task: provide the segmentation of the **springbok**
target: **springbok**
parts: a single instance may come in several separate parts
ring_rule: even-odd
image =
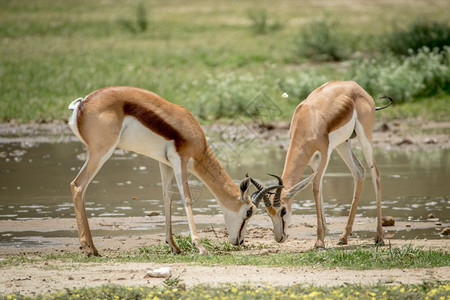
[[[142,154],[158,161],[161,173],[166,227],[166,242],[170,245],[172,252],[179,253],[180,251],[172,236],[171,217],[172,191],[174,177],[183,200],[192,239],[201,254],[207,253],[206,249],[200,244],[195,225],[192,210],[192,200],[188,184],[188,170],[205,183],[214,195],[223,209],[225,222],[229,235],[230,244],[239,245],[243,243],[249,218],[254,214],[255,207],[249,194],[250,178],[244,178],[239,187],[234,183],[216,159],[206,140],[203,130],[194,116],[184,107],[176,105],[149,91],[132,87],[107,87],[93,92],[84,98],[77,98],[68,107],[73,111],[68,124],[73,132],[86,146],[87,158],[80,172],[70,185],[74,204],[80,244],[86,255],[99,255],[92,238],[85,209],[84,194],[89,184],[102,166],[110,157],[116,147]],[[259,194],[252,193],[253,200],[260,198],[267,192],[275,188],[274,186],[263,190]]]
[[[326,83],[313,91],[308,97],[297,106],[292,119],[290,129],[290,143],[287,153],[282,178],[277,177],[280,185],[285,187],[277,189],[274,196],[267,195],[263,197],[267,212],[272,220],[274,228],[274,237],[277,242],[284,242],[288,236],[287,231],[291,218],[293,197],[313,180],[313,191],[317,216],[317,237],[315,248],[325,248],[324,238],[326,230],[326,225],[323,206],[322,181],[333,149],[337,151],[351,171],[354,181],[354,192],[347,223],[339,239],[339,244],[348,244],[348,237],[351,233],[356,211],[363,187],[365,170],[351,149],[349,140],[357,137],[370,170],[377,202],[377,231],[375,242],[380,245],[384,244],[384,234],[381,221],[382,216],[380,175],[374,159],[372,143],[372,134],[376,110],[384,109],[393,103],[393,99],[385,95],[381,98],[388,98],[390,103],[382,107],[375,107],[374,100],[366,91],[353,81],[336,81]],[[301,182],[300,179],[308,164],[312,170],[312,174]],[[251,178],[252,182],[259,190],[263,190],[263,186]],[[261,198],[254,202],[257,207]]]

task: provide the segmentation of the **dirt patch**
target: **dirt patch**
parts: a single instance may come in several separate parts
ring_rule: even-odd
[[[447,280],[450,275],[450,267],[418,269],[368,270],[349,270],[337,268],[305,267],[218,266],[207,267],[188,264],[164,264],[148,262],[140,263],[91,263],[81,264],[50,261],[32,264],[0,268],[0,288],[4,293],[19,292],[27,294],[50,292],[65,288],[98,286],[109,283],[129,286],[146,285],[163,285],[163,278],[144,278],[147,270],[166,266],[171,268],[172,276],[182,279],[187,286],[196,284],[247,283],[258,285],[268,284],[285,286],[299,283],[320,285],[363,284],[386,283],[390,284],[409,283],[418,283],[427,280]],[[12,256],[36,257],[45,254],[68,252],[79,252],[75,219],[46,219],[23,221],[0,221],[1,231],[18,232],[38,231],[47,236],[40,240],[46,242],[39,246],[22,246],[12,243],[0,248],[0,260]],[[165,223],[162,216],[154,217],[110,218],[91,218],[90,222],[96,245],[102,255],[112,257],[129,250],[142,246],[164,242],[164,234],[149,234],[141,235],[133,234],[133,227],[146,222]],[[287,242],[279,244],[273,240],[270,221],[264,214],[253,217],[247,233],[246,243],[257,246],[264,243],[264,249],[255,247],[245,252],[264,255],[279,252],[299,253],[312,249],[315,241],[315,216],[293,216],[293,224],[289,231],[290,236]],[[358,238],[358,232],[364,231],[375,237],[375,218],[356,218],[354,229],[355,235],[349,239],[349,246],[336,246],[337,239],[346,222],[345,217],[331,217],[327,219],[329,234],[326,239],[326,248],[343,247],[360,247],[373,245],[373,238]],[[213,240],[223,241],[227,239],[226,230],[220,225],[210,224],[222,224],[223,216],[209,216],[197,215],[196,220],[197,224],[207,226],[199,232],[201,237],[207,237]],[[387,242],[394,246],[410,245],[432,249],[447,251],[449,244],[449,239],[423,240],[412,239],[408,240],[387,238]],[[398,222],[388,231],[402,230],[406,228],[419,229],[435,228],[435,221],[415,222]],[[51,237],[51,232],[67,231],[67,236]]]
[[[271,284],[272,286],[302,284],[326,285],[359,284],[374,284],[378,283],[397,284],[403,284],[420,283],[426,280],[447,279],[450,274],[450,268],[405,270],[401,269],[393,269],[388,272],[383,270],[357,271],[338,269],[300,268],[276,268],[249,266],[218,266],[210,267],[175,264],[168,264],[174,277],[181,278],[188,287],[197,284],[203,284],[218,285],[224,283],[249,284],[260,286]],[[5,281],[4,275],[0,276],[2,291],[6,293],[14,291],[26,294],[45,293],[65,288],[88,287],[100,286],[106,284],[115,284],[129,286],[163,285],[164,278],[143,278],[149,268],[159,267],[159,265],[148,263],[116,263],[114,264],[90,264],[76,265],[72,264],[40,265],[31,265],[27,269],[7,268],[2,270],[2,274],[10,274]]]

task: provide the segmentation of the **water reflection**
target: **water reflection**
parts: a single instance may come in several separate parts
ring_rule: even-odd
[[[30,148],[19,144],[0,144],[0,219],[14,219],[19,220],[52,217],[73,218],[74,214],[69,184],[78,173],[85,159],[84,148],[80,143],[45,143]],[[449,221],[450,195],[450,150],[435,150],[433,151],[376,151],[375,155],[382,178],[384,215],[390,215],[399,220],[425,220],[429,213],[433,213],[443,222]],[[86,196],[86,211],[91,216],[103,217],[126,216],[143,216],[145,211],[163,211],[161,184],[158,164],[154,160],[121,150],[116,150],[112,157],[101,170],[89,187]],[[241,153],[239,158],[219,144],[215,144],[215,150],[223,165],[228,167],[229,175],[238,182],[249,172],[252,176],[266,183],[272,182],[267,173],[281,174],[284,163],[285,152],[276,146],[256,145]],[[325,214],[333,216],[347,216],[353,189],[353,181],[349,171],[339,156],[334,154],[324,179]],[[221,214],[219,206],[207,188],[192,175],[189,179],[195,201],[194,210],[196,214]],[[376,204],[370,176],[368,175],[358,211],[359,216],[376,217]],[[311,189],[307,190],[298,195],[293,207],[295,214],[315,214],[315,208]],[[173,215],[184,215],[184,209],[180,200],[175,196]],[[363,161],[361,153],[356,154]]]

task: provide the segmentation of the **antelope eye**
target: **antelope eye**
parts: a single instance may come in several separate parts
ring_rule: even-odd
[[[287,208],[283,207],[280,213],[280,216],[283,217],[286,213],[286,209]]]
[[[252,213],[252,209],[248,209],[250,210],[247,210],[246,215],[247,218],[251,217]]]

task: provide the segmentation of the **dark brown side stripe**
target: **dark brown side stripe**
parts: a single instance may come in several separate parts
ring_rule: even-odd
[[[354,105],[353,101],[345,101],[347,102],[343,102],[341,106],[336,106],[332,108],[336,110],[336,111],[334,118],[329,121],[327,125],[327,132],[331,132],[337,129],[346,124],[350,120],[353,115],[352,112],[354,109]],[[345,115],[349,117],[346,119],[341,119],[340,117],[341,115]]]
[[[124,105],[124,114],[135,117],[138,120],[145,126],[152,131],[156,133],[161,136],[167,140],[174,140],[178,152],[185,142],[185,140],[181,133],[152,111],[145,108],[137,104],[133,103],[126,102]]]

